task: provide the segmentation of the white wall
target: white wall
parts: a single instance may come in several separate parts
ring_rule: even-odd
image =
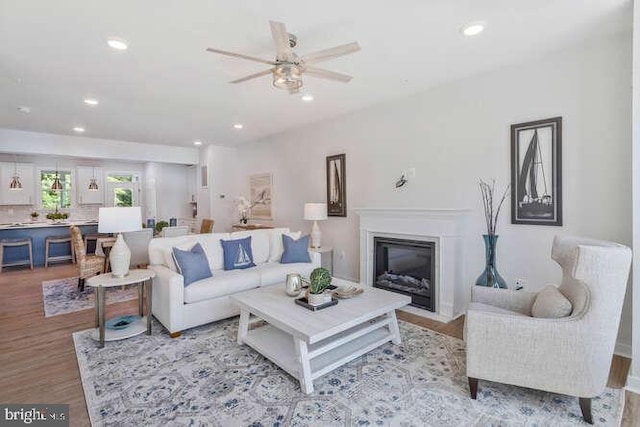
[[[441,86],[413,96],[269,138],[238,149],[239,181],[245,182],[251,173],[274,172],[274,224],[309,231],[310,225],[301,219],[304,202],[325,201],[325,156],[340,153],[347,154],[347,201],[349,209],[365,207],[468,208],[474,211],[473,232],[477,237],[469,251],[468,281],[472,283],[483,268],[483,220],[477,183],[479,178],[496,179],[501,190],[509,181],[509,128],[511,124],[557,116],[563,116],[563,189],[564,227],[510,225],[510,208],[504,210],[499,225],[498,268],[511,286],[516,278],[525,278],[531,291],[560,279],[559,269],[550,259],[550,245],[555,234],[580,234],[631,244],[631,94],[631,35],[626,33],[616,37],[565,51],[540,59]],[[331,218],[321,223],[324,244],[335,247],[335,274],[348,278],[358,278],[358,216],[350,211],[347,218]],[[394,184],[403,169],[414,167],[417,173],[403,189],[395,189]],[[630,309],[624,315],[620,338],[625,344],[630,344]],[[322,102],[321,94],[316,94],[316,102]]]
[[[634,0],[633,51],[633,127],[633,227],[633,248],[640,248],[640,0]],[[633,360],[627,383],[627,387],[636,393],[640,393],[640,274],[633,274]],[[640,272],[640,251],[635,249],[633,259],[633,271]]]
[[[110,160],[144,161],[184,164],[195,164],[198,160],[198,150],[194,148],[179,147],[93,138],[30,132],[0,128],[0,152],[37,155],[50,155],[79,157],[91,159]]]
[[[205,164],[208,168],[209,173],[208,180],[208,189],[199,188],[198,204],[198,217],[215,219],[214,232],[225,232],[230,230],[232,223],[236,222],[237,218],[234,214],[235,205],[233,199],[239,195],[248,194],[248,185],[244,191],[242,175],[238,171],[237,151],[235,148],[215,146],[209,146],[202,150],[200,165],[197,178],[199,187],[201,183],[200,168]]]
[[[149,206],[145,210],[146,218],[154,218],[158,221],[162,220],[167,221],[171,218],[191,218],[191,208],[189,204],[191,196],[191,188],[189,180],[190,171],[188,166],[162,163],[148,163],[145,167],[145,176],[144,181],[146,185],[145,196],[145,200],[149,202]],[[155,201],[155,216],[153,210],[153,201]]]

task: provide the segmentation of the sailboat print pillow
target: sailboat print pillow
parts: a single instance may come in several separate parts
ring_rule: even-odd
[[[253,267],[256,265],[253,260],[253,256],[251,246],[251,236],[246,237],[246,238],[234,240],[220,240],[223,250],[224,266],[224,270],[243,269]]]

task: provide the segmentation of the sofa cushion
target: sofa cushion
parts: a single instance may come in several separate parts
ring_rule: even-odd
[[[308,278],[315,266],[311,263],[295,263],[291,264],[267,263],[258,266],[250,271],[257,271],[260,276],[260,286],[267,286],[282,283],[284,288],[284,283],[286,279],[286,275],[290,273],[296,273]]]
[[[202,247],[198,242],[189,250],[183,250],[174,247],[172,251],[175,262],[179,273],[184,277],[184,286],[186,287],[199,280],[206,278],[211,277],[211,273],[206,255]]]
[[[301,235],[301,231],[295,232],[290,232],[288,228],[277,228],[272,230],[271,235],[271,241],[270,254],[268,262],[280,262],[284,249],[282,241],[282,235],[285,234],[294,239],[299,239]]]
[[[193,283],[184,289],[184,301],[188,304],[220,297],[233,294],[242,291],[258,287],[260,284],[260,276],[254,269],[242,270],[217,271],[214,276]]]
[[[542,318],[562,318],[570,315],[572,310],[572,303],[554,286],[548,285],[539,292],[532,306],[531,312],[533,317]]]
[[[280,261],[282,264],[286,264],[304,262],[310,263],[311,259],[308,251],[310,235],[304,236],[296,240],[283,233],[282,237],[284,250]]]
[[[251,236],[251,246],[253,254],[253,260],[255,264],[261,264],[268,261],[270,253],[270,246],[271,230],[267,229],[259,229],[261,230],[232,232],[231,235],[231,239],[245,238],[246,237]]]
[[[224,270],[243,269],[254,267],[256,265],[253,260],[251,244],[252,235],[245,238],[233,240],[220,240],[224,254]]]

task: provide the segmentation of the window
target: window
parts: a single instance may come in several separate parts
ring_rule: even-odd
[[[137,175],[129,173],[111,173],[107,175],[107,183],[109,198],[112,206],[117,207],[131,207],[139,205],[137,201],[138,192],[139,188]]]
[[[71,171],[58,171],[57,173],[63,188],[62,190],[58,191],[51,190],[51,188],[56,176],[56,170],[41,170],[40,175],[41,199],[42,209],[60,209],[69,208],[71,205]]]

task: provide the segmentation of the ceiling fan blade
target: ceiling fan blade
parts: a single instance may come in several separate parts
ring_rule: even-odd
[[[352,76],[314,67],[305,67],[304,74],[322,78],[344,82],[349,82],[352,78]]]
[[[353,42],[347,44],[319,51],[305,55],[301,58],[305,63],[310,64],[328,60],[349,54],[356,52],[360,50],[360,46],[357,42]]]
[[[271,65],[277,65],[274,61],[265,60],[260,58],[250,56],[222,50],[210,48],[207,48],[206,51],[220,54],[228,56],[240,58],[249,60],[266,64]]]
[[[234,84],[239,83],[267,75],[272,74],[273,70],[274,69],[270,69],[253,74],[252,74],[239,79],[228,82]]]
[[[286,30],[285,24],[278,22],[274,21],[270,21],[272,36],[276,49],[276,56],[278,60],[285,61],[291,61],[293,58],[293,53],[289,42],[289,38],[288,34]]]

